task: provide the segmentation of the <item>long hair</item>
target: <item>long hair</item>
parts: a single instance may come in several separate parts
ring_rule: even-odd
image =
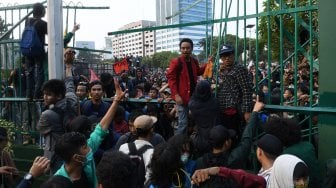
[[[172,184],[177,185],[183,185],[185,177],[183,172],[179,170],[184,167],[180,159],[180,151],[175,147],[167,143],[162,143],[156,146],[155,146],[153,155],[151,161],[150,166],[151,170],[150,179],[153,184],[161,188],[171,187]]]

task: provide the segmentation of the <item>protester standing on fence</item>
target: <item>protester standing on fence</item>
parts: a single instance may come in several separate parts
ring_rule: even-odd
[[[44,72],[43,63],[45,59],[46,56],[44,48],[45,40],[45,36],[47,33],[47,24],[48,23],[41,19],[45,16],[46,11],[44,6],[40,3],[35,3],[33,6],[33,17],[27,19],[26,24],[25,22],[25,27],[27,27],[32,25],[35,29],[40,40],[43,46],[42,50],[41,48],[41,53],[28,56],[25,55],[25,61],[27,69],[27,98],[33,99],[38,99],[42,98],[42,93],[41,88],[44,81]]]
[[[247,68],[235,61],[235,50],[232,46],[228,45],[223,45],[219,52],[220,58],[223,64],[223,72],[219,76],[222,81],[219,86],[217,94],[219,101],[220,105],[220,109],[222,113],[222,119],[221,123],[225,126],[230,129],[234,129],[238,134],[239,137],[243,130],[241,126],[246,124],[249,119],[253,104],[252,103],[252,81],[248,75],[248,71]]]
[[[198,61],[192,57],[193,43],[192,39],[185,38],[180,41],[179,46],[180,48],[181,56],[172,60],[171,60],[167,74],[168,81],[169,87],[171,90],[173,99],[175,99],[177,105],[178,113],[178,126],[177,133],[187,133],[188,118],[188,114],[189,110],[188,107],[188,103],[195,89],[197,81],[197,76],[204,74],[205,67],[200,68]]]

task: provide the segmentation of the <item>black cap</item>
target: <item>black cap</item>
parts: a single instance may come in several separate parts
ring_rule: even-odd
[[[218,147],[224,144],[224,142],[228,140],[229,139],[233,138],[236,136],[236,132],[234,130],[230,129],[228,129],[222,125],[217,125],[210,130],[209,135],[209,143],[214,147]]]
[[[266,134],[260,138],[257,143],[257,146],[265,152],[271,155],[278,156],[283,153],[283,145],[281,141],[275,136],[270,134]]]
[[[224,44],[219,51],[219,55],[221,56],[225,54],[229,54],[234,53],[235,49],[230,45],[228,44]]]

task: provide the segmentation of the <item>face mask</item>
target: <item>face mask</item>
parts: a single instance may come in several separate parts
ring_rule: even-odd
[[[308,184],[304,184],[302,185],[295,185],[295,188],[308,188]]]
[[[190,155],[188,154],[190,153],[183,153],[181,156],[181,162],[182,160],[183,164],[186,164],[188,161]]]

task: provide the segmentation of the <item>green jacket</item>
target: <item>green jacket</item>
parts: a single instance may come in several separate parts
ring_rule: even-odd
[[[64,48],[66,48],[68,44],[71,40],[74,34],[72,32],[68,32],[64,37],[63,42],[64,40]]]
[[[288,147],[288,148],[285,149],[283,153],[286,154],[291,154],[296,156],[305,162],[309,169],[309,188],[323,187],[322,186],[322,175],[320,171],[320,165],[315,155],[315,150],[314,146],[310,143],[305,141],[303,141]]]
[[[94,132],[91,133],[90,137],[87,141],[88,146],[92,149],[91,150],[88,154],[87,157],[87,161],[84,167],[83,167],[87,177],[90,184],[90,187],[95,188],[97,187],[97,178],[95,172],[96,172],[95,167],[95,162],[93,156],[94,153],[96,152],[100,145],[103,140],[108,133],[108,130],[103,130],[101,127],[100,123],[98,123],[94,131]],[[59,170],[54,174],[56,175],[60,175],[70,179],[70,178],[67,172],[66,172],[64,164],[63,164]]]

